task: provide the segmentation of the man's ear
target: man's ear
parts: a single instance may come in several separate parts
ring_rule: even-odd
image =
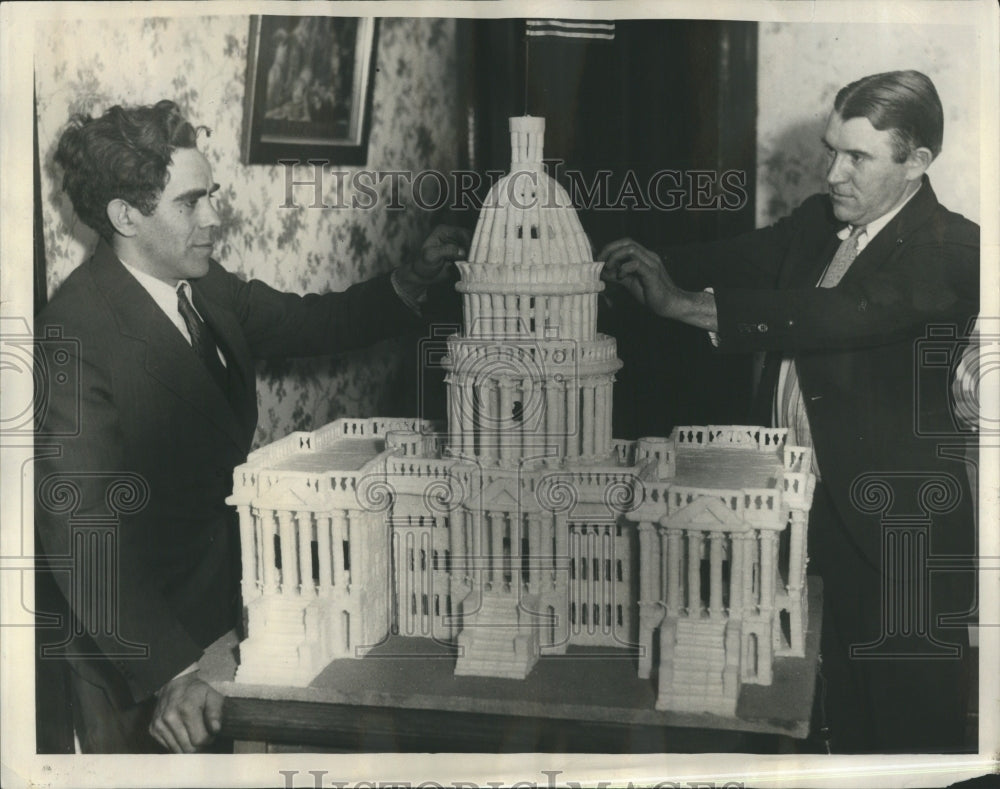
[[[137,231],[134,220],[137,209],[125,201],[119,198],[115,198],[108,203],[106,210],[108,218],[116,232],[126,237],[131,237],[135,235]]]
[[[905,163],[907,170],[907,179],[913,181],[921,178],[932,162],[934,157],[930,149],[923,147],[918,147],[911,151]]]

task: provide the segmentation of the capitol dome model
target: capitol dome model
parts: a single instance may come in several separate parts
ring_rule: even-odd
[[[512,171],[494,185],[477,224],[468,261],[458,262],[464,319],[461,333],[448,338],[445,360],[448,405],[445,431],[422,419],[341,419],[310,433],[294,433],[252,453],[236,471],[232,498],[240,516],[244,599],[249,637],[241,643],[237,682],[306,685],[334,659],[360,658],[390,635],[432,639],[455,645],[455,675],[526,678],[538,660],[580,647],[624,649],[637,656],[637,676],[657,681],[656,708],[734,715],[741,683],[771,684],[775,658],[803,655],[807,621],[806,530],[814,483],[810,449],[785,445],[786,430],[751,426],[688,426],[675,428],[670,437],[623,441],[612,438],[612,386],[620,364],[614,339],[596,332],[600,269],[566,191],[545,173],[542,161],[544,118],[511,118]]]

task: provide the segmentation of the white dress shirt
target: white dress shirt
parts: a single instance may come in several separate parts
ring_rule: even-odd
[[[182,290],[198,316],[204,320],[193,304],[192,292],[190,284],[187,280],[180,280],[175,288],[164,281],[122,261],[125,268],[149,294],[155,303],[180,332],[190,346],[192,342],[189,331],[177,307],[178,297],[178,292]],[[224,354],[217,347],[217,352],[223,365],[227,364]]]

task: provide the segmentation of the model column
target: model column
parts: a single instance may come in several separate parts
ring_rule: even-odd
[[[275,511],[261,508],[258,512],[258,520],[263,548],[262,552],[263,564],[263,576],[264,594],[268,596],[274,595],[278,592],[275,548]]]
[[[724,614],[723,601],[722,568],[725,545],[725,536],[723,532],[713,531],[710,535],[710,554],[709,558],[710,566],[710,584],[709,615],[713,618],[720,618]]]
[[[514,592],[519,599],[524,582],[522,573],[521,558],[521,544],[522,522],[523,515],[515,512],[504,516],[509,525],[510,563],[510,591]]]
[[[597,426],[595,418],[594,387],[592,379],[585,379],[581,381],[582,391],[582,412],[580,416],[580,431],[582,435],[582,455],[591,456],[595,453],[594,438],[594,432]]]
[[[342,591],[347,592],[348,580],[345,576],[344,551],[345,527],[345,518],[342,510],[331,511],[331,535],[332,541],[331,550],[333,563],[332,568],[334,585],[341,587]]]
[[[674,528],[667,528],[665,536],[666,540],[665,552],[667,568],[667,580],[666,584],[667,594],[667,614],[671,616],[677,616],[683,603],[681,599],[682,530]],[[664,534],[661,530],[661,549]]]
[[[259,566],[256,555],[260,549],[260,544],[256,538],[254,521],[249,504],[242,504],[237,507],[240,526],[240,533],[242,572],[241,590],[244,604],[250,599],[258,595],[260,578],[258,570]]]
[[[542,519],[537,512],[528,512],[525,517],[527,523],[529,548],[528,565],[529,578],[528,583],[529,594],[538,594],[541,589],[539,572],[541,567],[542,545]]]
[[[512,393],[513,385],[509,377],[503,377],[498,381],[499,395],[499,412],[496,416],[495,422],[499,433],[499,456],[501,460],[509,460],[512,456],[513,431],[515,424],[512,418],[513,405],[512,400]]]
[[[593,450],[595,454],[602,454],[606,453],[610,446],[610,436],[606,436],[607,416],[608,404],[606,392],[608,387],[602,383],[595,386],[595,416],[593,429],[595,434],[595,444]]]
[[[460,404],[461,442],[463,456],[470,457],[474,455],[474,442],[475,438],[474,425],[474,413],[472,383],[467,376],[461,381],[460,388],[461,395]]]
[[[806,513],[798,509],[791,509],[790,514],[790,541],[788,583],[789,597],[797,596],[801,591],[806,577],[806,559],[804,547],[807,517]]]
[[[580,454],[580,435],[582,428],[579,412],[580,394],[579,388],[572,382],[568,382],[566,388],[565,405],[566,409],[565,432],[566,450],[565,454],[567,458],[574,458]]]
[[[762,530],[760,535],[761,541],[761,575],[760,608],[761,618],[767,623],[769,627],[773,628],[772,618],[775,583],[775,560],[777,556],[777,533],[771,530]],[[772,649],[763,644],[759,651],[760,659],[758,670],[761,684],[770,684],[772,675]]]
[[[465,538],[465,530],[468,513],[463,509],[453,510],[447,521],[449,525],[448,531],[451,554],[451,566],[449,575],[454,582],[463,578],[467,572],[467,564]]]
[[[478,388],[479,419],[475,429],[479,436],[479,456],[483,459],[490,459],[499,456],[498,435],[496,428],[496,414],[498,410],[497,403],[499,396],[494,383],[491,379],[481,379]]]
[[[481,507],[481,501],[475,503],[475,508],[472,512],[471,538],[472,550],[470,566],[473,584],[479,587],[481,593],[484,583],[483,540],[484,516]]]
[[[490,522],[491,544],[491,578],[493,591],[499,591],[504,581],[503,574],[504,561],[503,541],[504,519],[502,513],[488,512],[487,516]]]
[[[552,460],[558,460],[565,430],[561,414],[560,404],[564,402],[565,398],[563,390],[564,386],[561,380],[549,379],[545,383],[546,421],[545,427],[547,442],[547,451],[550,447],[556,449],[556,457]]]
[[[746,541],[745,534],[733,532],[731,536],[731,557],[730,598],[729,605],[730,617],[742,619],[745,602],[745,567]]]
[[[329,512],[316,516],[317,542],[317,549],[319,562],[319,596],[329,596],[333,590],[333,578],[331,568],[331,520]]]
[[[449,372],[445,377],[445,381],[448,395],[448,443],[455,455],[459,455],[461,438],[460,427],[460,419],[458,387],[456,385],[456,376]]]
[[[311,548],[312,526],[312,513],[308,511],[296,511],[293,515],[295,521],[298,540],[298,562],[299,584],[300,593],[304,596],[315,596],[316,589],[312,581],[312,560]]]
[[[569,587],[569,565],[570,557],[568,524],[565,514],[553,514],[553,527],[555,534],[556,555],[555,564],[556,570],[554,580],[554,585],[565,584]]]
[[[688,615],[693,618],[699,618],[702,612],[701,587],[700,581],[701,577],[700,556],[703,539],[703,533],[695,529],[686,529],[688,544],[688,564],[687,601]]]
[[[293,520],[291,511],[279,510],[278,515],[280,534],[281,564],[281,591],[284,596],[296,595],[298,585],[296,577],[296,545]]]
[[[649,522],[643,521],[638,526],[639,544],[639,587],[640,591],[639,610],[639,642],[641,646],[638,662],[638,677],[647,679],[651,674],[653,646],[652,639],[653,625],[652,614],[658,603],[658,594],[655,590],[658,585],[658,577],[661,572],[658,541],[653,525]]]

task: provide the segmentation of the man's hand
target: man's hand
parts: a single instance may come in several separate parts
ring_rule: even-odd
[[[434,229],[423,243],[420,256],[413,264],[411,269],[415,279],[426,285],[446,280],[450,265],[457,260],[466,259],[472,235],[462,227],[440,225]]]
[[[646,306],[655,313],[664,317],[675,317],[675,307],[683,292],[677,287],[669,276],[660,257],[631,239],[625,238],[610,243],[601,250],[596,259],[605,262],[601,275],[604,280],[617,283],[625,287],[638,302]]]
[[[211,742],[221,727],[223,697],[194,672],[180,676],[172,680],[159,691],[157,704],[149,730],[152,736],[163,746],[174,753],[192,753]]]
[[[596,259],[605,262],[601,275],[604,280],[624,286],[638,302],[644,305],[659,316],[673,319],[711,331],[718,331],[717,311],[714,296],[708,292],[693,293],[677,287],[667,272],[660,256],[628,238],[609,243],[601,250]]]

